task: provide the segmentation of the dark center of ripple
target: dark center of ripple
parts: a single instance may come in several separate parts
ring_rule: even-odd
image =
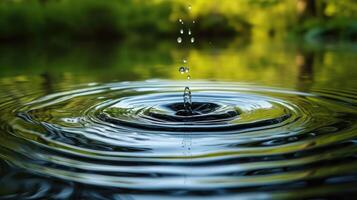
[[[237,110],[231,109],[226,109],[223,111],[218,111],[221,105],[215,103],[203,102],[193,102],[191,106],[191,110],[188,111],[185,107],[184,103],[175,103],[162,106],[169,110],[171,110],[170,114],[164,114],[156,111],[158,109],[150,109],[147,114],[152,117],[158,119],[166,121],[175,122],[196,122],[200,121],[202,122],[206,121],[223,120],[230,120],[235,117],[239,114]]]
[[[118,100],[113,102],[109,105],[107,104],[96,110],[96,117],[102,121],[113,124],[119,127],[128,127],[148,130],[161,131],[171,131],[178,132],[182,131],[197,132],[226,131],[234,131],[249,128],[257,128],[277,124],[289,119],[292,115],[291,110],[286,107],[283,103],[276,102],[271,99],[259,99],[254,96],[230,93],[217,95],[209,93],[202,93],[195,96],[196,101],[192,102],[190,111],[186,109],[184,102],[180,102],[180,96],[173,94],[161,94],[137,96]]]

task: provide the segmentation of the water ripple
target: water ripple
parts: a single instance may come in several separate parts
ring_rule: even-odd
[[[192,82],[190,87],[192,91],[192,115],[185,114],[181,91],[185,83],[166,81],[147,81],[100,84],[84,86],[44,96],[29,94],[27,100],[19,101],[22,97],[16,99],[6,96],[0,104],[1,135],[6,142],[0,143],[0,157],[13,166],[40,175],[81,184],[124,189],[129,193],[134,190],[149,194],[156,191],[164,192],[183,191],[182,194],[223,193],[243,193],[248,196],[249,192],[262,190],[274,192],[278,188],[303,188],[307,185],[322,186],[315,181],[329,185],[356,184],[357,169],[356,122],[357,116],[355,92],[351,91],[316,90],[311,93],[306,93],[278,88],[272,88],[246,84],[217,82]],[[24,184],[34,184],[37,196],[52,190],[47,184],[37,184],[29,177]],[[70,196],[74,192],[66,186],[57,195]],[[278,194],[272,193],[268,195],[286,195],[283,190]]]

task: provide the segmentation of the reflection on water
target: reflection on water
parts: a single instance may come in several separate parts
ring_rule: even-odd
[[[79,198],[112,199],[181,199],[185,197],[215,199],[235,199],[239,198],[278,199],[309,197],[328,197],[332,198],[356,192],[357,180],[356,138],[357,132],[355,49],[343,46],[326,47],[273,44],[223,44],[220,48],[214,49],[203,46],[191,50],[178,50],[169,43],[149,44],[137,46],[125,43],[116,45],[74,44],[35,47],[31,46],[0,47],[0,65],[2,70],[0,81],[0,135],[2,139],[0,146],[0,181],[3,186],[0,190],[0,199],[38,199],[51,197],[57,199]],[[179,81],[181,77],[176,68],[186,51],[188,60],[196,69],[190,73],[199,81],[190,81],[194,94],[192,101],[192,116],[185,115],[181,89],[188,83]]]
[[[357,49],[353,46],[338,45],[330,46],[303,45],[285,44],[280,42],[268,43],[233,43],[210,41],[202,41],[203,45],[197,44],[198,48],[184,49],[180,48],[170,40],[162,43],[143,43],[129,42],[112,44],[102,43],[35,45],[6,45],[0,46],[0,65],[2,70],[0,76],[6,79],[15,77],[19,81],[34,80],[33,75],[37,79],[44,76],[53,82],[60,82],[64,85],[68,84],[94,82],[123,81],[131,81],[151,79],[167,79],[182,80],[182,75],[177,72],[177,67],[182,65],[182,56],[190,61],[190,66],[195,66],[195,70],[189,73],[197,80],[219,80],[245,82],[252,82],[261,84],[283,86],[292,88],[313,86],[322,87],[346,87],[353,88],[356,84],[355,78],[357,74],[355,67]]]

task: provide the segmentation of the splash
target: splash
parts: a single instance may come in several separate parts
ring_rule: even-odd
[[[185,87],[183,96],[184,102],[184,107],[187,113],[188,112],[190,114],[192,114],[192,99],[191,92],[189,87]]]

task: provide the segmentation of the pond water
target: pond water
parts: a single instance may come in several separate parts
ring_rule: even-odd
[[[208,41],[194,48],[180,49],[171,42],[151,43],[121,42],[112,44],[104,43],[61,43],[37,45],[7,45],[0,47],[0,137],[0,199],[161,199],[256,199],[331,198],[356,194],[357,180],[357,46],[344,44],[330,45],[288,43],[276,41],[270,43],[238,41],[231,42]],[[190,61],[192,80],[184,80],[176,68],[182,63],[182,57]],[[183,99],[183,89],[188,86],[192,91],[192,112],[187,113]]]

